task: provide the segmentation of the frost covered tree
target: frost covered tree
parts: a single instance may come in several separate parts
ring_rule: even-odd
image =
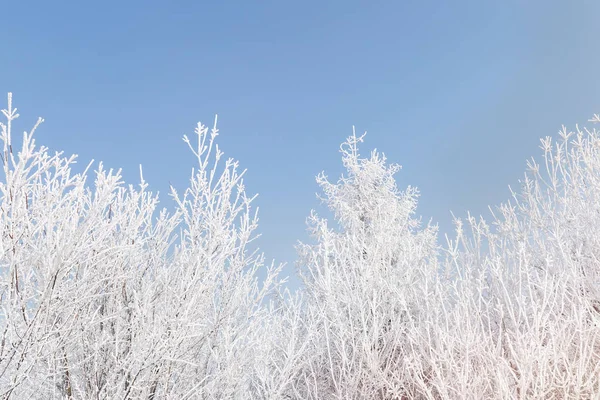
[[[452,289],[447,291],[446,303],[448,307],[445,320],[429,339],[429,346],[436,348],[432,358],[435,371],[433,385],[442,389],[443,398],[498,398],[541,399],[596,398],[600,393],[600,221],[600,134],[595,130],[579,130],[570,132],[563,128],[556,144],[548,137],[542,140],[544,155],[541,165],[534,160],[528,163],[528,172],[512,199],[497,209],[492,224],[468,216],[466,225],[458,219],[457,238],[449,243],[447,265],[452,277]]]
[[[469,216],[466,223],[456,218],[457,235],[440,254],[446,256],[438,261],[434,228],[419,230],[414,215],[417,193],[410,189],[399,193],[392,178],[398,167],[385,165],[385,159],[374,151],[369,159],[360,159],[356,146],[362,138],[350,137],[342,147],[343,160],[348,174],[336,183],[330,183],[323,174],[318,177],[326,203],[336,219],[333,225],[313,213],[310,220],[316,244],[300,246],[300,262],[306,287],[302,323],[290,326],[307,326],[303,334],[308,345],[290,352],[301,365],[287,395],[293,398],[470,399],[489,398],[545,399],[596,398],[600,393],[600,228],[600,134],[595,130],[562,131],[556,144],[549,138],[542,139],[543,165],[532,160],[520,190],[513,192],[513,199],[494,210],[492,223]]]
[[[466,222],[456,218],[456,237],[439,247],[434,226],[423,226],[415,215],[419,192],[411,187],[399,191],[394,176],[401,169],[375,150],[365,159],[357,151],[363,137],[351,136],[340,146],[346,175],[331,183],[323,173],[316,178],[333,222],[312,213],[308,221],[313,243],[299,245],[299,272],[305,287],[293,294],[281,286],[278,267],[265,265],[263,255],[252,249],[258,220],[237,162],[225,158],[215,142],[219,131],[197,124],[197,142],[184,137],[197,163],[188,188],[181,193],[172,189],[175,211],[158,210],[158,197],[150,192],[141,172],[139,186],[124,185],[120,172],[90,165],[74,173],[76,159],[35,146],[34,133],[41,121],[16,146],[12,133],[17,115],[10,94],[0,133],[3,177],[0,181],[0,399],[63,399],[114,398],[130,399],[231,398],[282,399],[539,399],[598,398],[600,391],[600,133],[595,130],[561,131],[558,142],[542,139],[543,162],[531,161],[522,186],[509,201],[493,211],[492,222],[468,216]]]
[[[0,398],[74,398],[199,398],[244,397],[253,390],[252,377],[261,340],[258,336],[267,314],[262,304],[273,285],[277,270],[269,267],[265,281],[259,284],[256,273],[263,265],[263,256],[249,249],[257,223],[256,213],[251,209],[252,198],[246,195],[238,164],[230,159],[221,166],[223,155],[214,142],[218,133],[199,124],[197,130],[198,146],[185,138],[199,162],[189,188],[182,195],[172,192],[178,208],[172,215],[157,210],[158,198],[149,192],[143,177],[138,188],[123,185],[120,173],[98,166],[92,187],[87,182],[89,166],[81,173],[71,172],[76,157],[65,157],[60,153],[50,154],[45,147],[36,147],[33,135],[41,120],[23,138],[20,150],[13,148],[12,126],[18,115],[9,95],[7,109],[2,110],[7,122],[1,125],[3,176],[0,190]]]
[[[332,184],[323,173],[316,178],[323,191],[322,198],[336,219],[334,225],[313,213],[309,220],[311,232],[316,242],[300,246],[300,266],[306,289],[306,306],[316,320],[319,338],[313,338],[301,377],[304,387],[301,397],[312,398],[392,399],[415,395],[410,383],[410,363],[414,356],[411,332],[421,329],[431,306],[429,294],[436,271],[436,228],[431,226],[421,229],[419,220],[414,218],[418,195],[417,190],[411,187],[402,192],[397,187],[394,176],[400,167],[394,164],[388,165],[384,156],[374,150],[369,158],[361,158],[358,152],[358,145],[364,138],[353,135],[341,146],[342,160],[348,174]]]
[[[152,217],[157,200],[146,192],[143,182],[139,190],[123,187],[119,172],[106,171],[99,164],[93,189],[86,186],[87,169],[78,175],[71,172],[75,157],[64,157],[59,153],[50,155],[44,147],[36,148],[33,134],[41,119],[31,132],[24,134],[20,151],[13,150],[12,123],[18,116],[9,96],[8,107],[3,112],[8,121],[2,127],[4,180],[0,183],[1,201],[0,295],[2,307],[0,318],[2,334],[0,350],[0,381],[1,395],[7,398],[23,398],[82,397],[82,393],[98,395],[107,390],[126,390],[128,375],[135,372],[132,356],[137,339],[143,333],[136,330],[143,315],[130,313],[141,286],[142,268],[154,268],[153,252],[163,253],[172,221],[164,218],[153,225]]]
[[[255,393],[254,370],[262,360],[260,352],[264,340],[262,328],[269,320],[268,309],[264,306],[270,293],[275,287],[279,268],[265,267],[263,255],[251,250],[249,244],[256,238],[257,214],[250,208],[254,197],[247,197],[242,178],[245,172],[239,172],[238,163],[230,159],[226,160],[222,173],[217,171],[223,154],[214,143],[217,134],[216,125],[210,132],[200,124],[196,130],[199,140],[197,148],[193,148],[188,139],[184,137],[198,161],[198,170],[193,173],[190,188],[182,195],[172,192],[182,216],[183,230],[169,267],[162,271],[160,304],[162,320],[152,323],[163,328],[161,338],[167,338],[161,351],[164,356],[153,372],[152,395],[157,386],[156,398],[185,398],[191,396],[206,398],[249,398]],[[257,273],[260,268],[267,268],[263,280],[259,282]]]

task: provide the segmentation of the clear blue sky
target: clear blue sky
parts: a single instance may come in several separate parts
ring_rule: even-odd
[[[163,193],[163,205],[172,206],[166,195],[169,183],[183,188],[194,162],[181,138],[184,133],[191,134],[198,119],[210,125],[218,112],[221,148],[248,170],[246,181],[248,192],[259,193],[261,246],[269,259],[294,262],[296,240],[306,239],[305,220],[311,208],[318,208],[314,176],[324,169],[333,178],[342,172],[338,147],[353,127],[369,132],[363,154],[376,147],[405,168],[398,176],[399,186],[416,185],[422,191],[419,214],[438,223],[443,233],[451,228],[450,210],[463,217],[468,209],[478,214],[508,198],[508,186],[522,176],[527,158],[539,154],[538,138],[555,134],[563,123],[571,127],[600,111],[600,54],[598,50],[600,2],[575,1],[362,1],[230,1],[159,2],[153,1],[51,2],[11,1],[0,5],[2,48],[0,67],[0,93],[13,92],[21,114],[19,130],[28,129],[38,115],[47,119],[38,135],[38,143],[81,156],[79,161],[103,160],[108,167],[123,167],[128,182],[137,183],[140,162],[153,189]]]

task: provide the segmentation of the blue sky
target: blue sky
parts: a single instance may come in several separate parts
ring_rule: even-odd
[[[259,193],[261,246],[268,258],[294,263],[296,240],[306,240],[305,221],[311,208],[319,208],[315,175],[324,169],[333,178],[342,172],[338,147],[355,125],[358,131],[368,131],[363,154],[376,147],[386,153],[389,160],[404,165],[398,177],[399,186],[413,185],[421,188],[420,215],[439,224],[442,232],[451,230],[451,210],[459,217],[470,211],[487,215],[487,206],[508,199],[508,184],[514,185],[524,172],[526,158],[539,155],[539,137],[556,134],[562,124],[572,127],[600,111],[600,61],[597,24],[600,3],[593,1],[473,1],[433,2],[426,1],[182,2],[13,2],[0,6],[2,47],[0,67],[0,93],[13,92],[21,115],[18,128],[27,130],[38,115],[46,118],[37,140],[53,149],[79,154],[82,165],[91,159],[103,160],[108,167],[123,167],[127,182],[138,183],[138,163],[144,166],[146,180],[163,195],[163,205],[173,206],[166,194],[170,182],[181,189],[185,184],[194,161],[180,137],[192,133],[197,120],[211,125],[214,115],[219,113],[220,147],[249,171],[245,181],[249,193]]]

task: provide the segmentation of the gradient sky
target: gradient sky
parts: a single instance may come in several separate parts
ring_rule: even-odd
[[[2,48],[0,66],[0,93],[12,92],[21,116],[16,128],[27,130],[39,115],[47,120],[38,132],[38,143],[79,155],[82,165],[92,159],[104,161],[107,167],[123,167],[126,182],[138,183],[138,164],[143,164],[145,179],[162,194],[163,205],[173,207],[167,194],[169,183],[183,189],[195,162],[180,137],[192,133],[197,120],[211,125],[215,114],[219,114],[220,148],[247,168],[246,186],[249,193],[259,193],[261,246],[269,259],[294,263],[296,240],[307,240],[304,221],[312,208],[320,208],[314,176],[324,169],[334,179],[342,172],[338,145],[355,129],[368,132],[362,155],[376,147],[404,168],[397,178],[400,188],[410,184],[421,188],[420,215],[439,224],[442,233],[451,231],[451,211],[462,217],[467,211],[487,215],[487,205],[495,205],[509,198],[508,184],[515,185],[524,172],[526,158],[540,155],[539,137],[556,134],[562,124],[573,127],[600,112],[600,54],[598,50],[600,1],[301,1],[176,2],[154,1],[49,2],[15,1],[0,5]]]

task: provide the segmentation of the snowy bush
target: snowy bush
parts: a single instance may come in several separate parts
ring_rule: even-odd
[[[477,396],[485,397],[543,399],[596,398],[600,393],[600,136],[597,131],[578,130],[574,133],[563,128],[556,144],[548,137],[542,140],[543,167],[532,160],[519,192],[513,192],[513,200],[498,207],[492,229],[484,220],[467,219],[471,234],[464,234],[460,220],[457,239],[452,243],[447,264],[454,266],[457,277],[454,304],[455,335],[444,344],[445,359],[450,360],[445,386],[451,387],[450,382],[462,382],[456,392],[460,397]]]
[[[0,181],[0,399],[67,399],[110,398],[133,399],[227,398],[286,399],[591,399],[600,397],[600,133],[594,130],[561,131],[558,142],[542,139],[543,162],[529,161],[527,174],[510,201],[492,210],[491,223],[482,218],[456,219],[456,236],[440,246],[435,225],[423,224],[416,216],[418,192],[413,186],[400,191],[394,178],[400,168],[375,150],[365,159],[357,151],[364,136],[351,135],[340,147],[346,174],[333,183],[323,173],[317,177],[331,221],[312,213],[308,219],[312,242],[298,245],[298,272],[304,284],[295,294],[282,286],[279,267],[265,265],[264,256],[252,248],[258,220],[243,184],[244,173],[233,159],[225,160],[215,141],[219,131],[198,124],[195,141],[184,138],[196,160],[188,189],[179,194],[172,188],[175,212],[160,210],[141,173],[139,186],[123,184],[120,172],[89,165],[79,173],[72,172],[75,159],[35,145],[34,133],[41,120],[17,144],[13,142],[13,124],[18,115],[9,96],[1,128],[3,177]]]
[[[311,230],[317,244],[300,246],[300,260],[307,296],[307,307],[314,308],[313,314],[318,317],[319,341],[313,341],[305,368],[315,375],[304,378],[305,398],[398,398],[412,393],[406,374],[410,369],[409,364],[415,355],[410,334],[426,324],[430,298],[430,284],[436,273],[436,232],[433,227],[419,228],[419,221],[414,218],[418,193],[410,186],[404,193],[398,190],[394,176],[400,167],[396,165],[386,165],[386,157],[374,151],[368,159],[360,158],[357,147],[363,138],[352,135],[341,147],[343,162],[348,174],[335,183],[329,182],[323,173],[317,179],[324,192],[323,199],[335,217],[340,229],[313,213],[310,219]]]
[[[385,159],[374,151],[368,160],[358,157],[357,144],[363,139],[352,136],[341,148],[348,175],[333,185],[322,174],[317,178],[324,191],[324,200],[337,220],[333,225],[313,214],[309,223],[317,244],[300,246],[300,265],[305,284],[305,313],[318,333],[305,332],[309,344],[296,376],[290,398],[454,399],[506,398],[543,399],[594,398],[600,394],[600,242],[600,135],[595,131],[562,132],[556,146],[549,138],[542,140],[544,169],[532,160],[520,191],[513,193],[513,200],[497,208],[492,224],[468,216],[466,225],[457,218],[457,236],[444,247],[436,245],[435,228],[418,229],[418,221],[412,218],[416,205],[416,192],[410,187],[403,192],[397,190],[393,176],[399,167],[385,164]]]
[[[200,395],[206,398],[243,396],[253,387],[249,379],[261,339],[258,335],[267,315],[262,304],[275,283],[276,269],[269,268],[264,282],[258,283],[256,271],[263,266],[263,256],[247,250],[258,222],[235,161],[226,159],[221,173],[216,171],[223,154],[214,143],[218,130],[197,125],[198,146],[185,138],[198,162],[197,170],[193,172],[189,188],[181,196],[172,190],[178,209],[171,215],[157,209],[157,197],[148,192],[143,177],[138,188],[124,185],[119,172],[104,170],[101,163],[97,168],[93,186],[86,185],[90,165],[82,173],[72,174],[71,167],[76,158],[49,154],[45,147],[36,147],[32,131],[24,134],[20,151],[13,149],[12,124],[18,116],[9,96],[8,108],[3,111],[7,121],[2,128],[4,178],[0,185],[0,300],[0,398],[181,398]]]

